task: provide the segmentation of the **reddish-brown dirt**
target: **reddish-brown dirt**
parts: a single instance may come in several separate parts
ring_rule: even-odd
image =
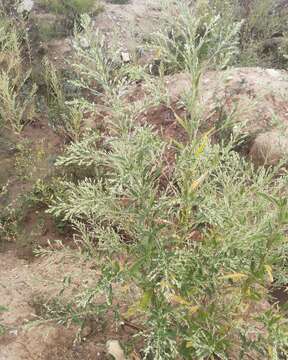
[[[239,125],[243,127],[243,131],[247,132],[251,134],[278,126],[288,126],[288,104],[287,100],[288,88],[288,72],[279,70],[255,68],[234,68],[220,72],[214,72],[210,71],[203,74],[200,86],[200,97],[199,106],[203,111],[203,118],[202,123],[205,128],[215,126],[219,116],[219,110],[220,108],[229,115],[235,107],[234,125]],[[181,103],[181,97],[188,94],[191,89],[191,82],[188,74],[182,73],[171,76],[168,76],[165,81],[169,99],[170,107],[174,109],[180,110],[180,115],[185,116],[185,108]],[[153,107],[144,112],[141,117],[143,121],[157,125],[164,132],[174,128],[176,131],[171,131],[171,135],[177,134],[178,129],[173,114],[170,109],[160,104],[158,107]]]

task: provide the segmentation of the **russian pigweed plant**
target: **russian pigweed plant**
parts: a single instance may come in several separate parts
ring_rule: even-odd
[[[51,62],[45,57],[42,62],[47,93],[47,103],[49,111],[49,119],[52,126],[57,132],[70,141],[75,141],[80,140],[83,130],[83,119],[86,108],[84,103],[79,101],[70,103],[67,99],[67,95],[64,89],[64,81],[53,63]]]
[[[205,63],[206,68],[223,68],[232,63],[238,53],[239,35],[242,24],[242,22],[228,23],[223,27],[224,17],[213,8],[209,10],[208,3],[206,7],[193,8],[188,2],[177,2],[177,6],[168,0],[162,2],[166,9],[165,14],[159,22],[159,30],[151,35],[151,44],[154,48],[159,58],[166,68],[166,72],[175,72],[183,70],[187,70],[193,75],[195,68]],[[174,20],[177,16],[177,21]]]
[[[73,44],[76,56],[72,67],[75,73],[73,84],[84,98],[68,99],[64,90],[64,83],[53,64],[46,59],[43,64],[51,122],[56,130],[72,141],[56,164],[62,171],[62,180],[53,186],[37,181],[28,201],[50,207],[49,212],[59,221],[73,226],[75,241],[86,255],[96,259],[101,271],[95,283],[63,305],[61,297],[46,305],[47,314],[61,323],[75,321],[82,326],[87,318],[115,314],[115,325],[133,324],[136,345],[144,359],[282,359],[288,356],[288,338],[287,307],[277,303],[273,296],[274,290],[287,286],[287,224],[288,218],[287,195],[287,173],[277,168],[254,167],[236,152],[239,139],[232,134],[216,143],[211,139],[217,128],[203,134],[202,127],[204,110],[201,106],[200,80],[204,70],[223,69],[239,60],[240,52],[248,51],[251,44],[263,37],[271,3],[254,2],[243,23],[231,1],[214,1],[210,9],[208,1],[199,1],[193,9],[188,2],[164,2],[163,16],[159,21],[159,30],[151,35],[149,46],[154,49],[159,67],[158,76],[153,76],[135,64],[123,65],[117,50],[107,44],[107,40],[99,31],[95,31],[92,19],[87,15],[78,15],[94,6],[91,1],[41,1],[45,6],[54,6],[54,11],[77,13],[80,23],[76,26]],[[33,118],[36,87],[31,81],[30,72],[23,64],[21,41],[17,32],[1,21],[0,32],[0,118],[2,126],[8,126],[18,133]],[[181,71],[190,75],[191,89],[181,100],[187,114],[182,117],[175,114],[176,120],[186,135],[184,143],[163,139],[152,126],[139,124],[139,115],[148,105],[168,102],[165,90],[164,75]],[[136,79],[150,90],[151,95],[135,104],[128,103],[126,96]],[[94,116],[102,116],[105,131],[84,132],[85,116],[88,112]],[[15,217],[9,214],[0,221],[1,237],[14,237]],[[247,48],[242,41],[253,31],[257,33]],[[278,26],[274,24],[268,29],[271,36]],[[167,164],[168,152],[173,153],[173,159]],[[225,122],[234,122],[232,113]]]
[[[143,328],[140,335],[145,338],[144,354],[158,359],[181,358],[229,358],[230,352],[243,355],[255,351],[261,356],[265,356],[271,352],[286,351],[287,341],[287,323],[279,308],[268,305],[266,310],[261,310],[263,302],[268,300],[271,287],[284,286],[287,281],[286,258],[287,204],[283,197],[287,180],[285,176],[274,180],[273,172],[262,169],[256,170],[231,149],[231,144],[224,147],[212,144],[205,138],[193,142],[178,151],[173,175],[165,188],[160,185],[165,145],[149,128],[138,128],[128,135],[109,141],[109,151],[90,145],[91,152],[90,159],[83,160],[82,165],[95,166],[95,176],[76,183],[64,183],[65,192],[50,209],[53,214],[71,222],[77,230],[89,252],[103,261],[103,278],[83,295],[84,307],[92,305],[99,295],[104,292],[107,296],[108,305],[116,307],[128,299],[123,295],[114,299],[112,290],[115,286],[128,289],[134,294],[128,311],[121,315]],[[73,143],[64,157],[59,159],[58,166],[78,164],[77,146]],[[268,329],[267,323],[274,324]],[[256,334],[257,340],[250,334]]]
[[[216,13],[221,14],[223,27],[225,27],[242,20],[242,24],[240,34],[240,49],[239,54],[236,59],[236,63],[242,66],[257,66],[281,68],[285,69],[287,66],[287,60],[286,56],[288,51],[287,44],[287,9],[285,2],[269,0],[236,1],[230,0],[214,0],[209,3],[215,9]],[[207,9],[208,1],[200,1],[201,6]]]
[[[185,102],[188,116],[176,119],[187,133],[187,141],[182,144],[165,140],[148,125],[139,125],[122,95],[127,89],[127,77],[121,77],[121,67],[108,51],[104,40],[98,33],[89,39],[89,46],[77,48],[82,60],[75,68],[81,74],[75,84],[90,91],[101,100],[99,107],[109,110],[106,133],[92,133],[69,145],[66,151],[57,161],[57,166],[67,171],[73,167],[88,176],[62,182],[60,195],[54,197],[49,212],[58,218],[70,222],[76,232],[77,241],[101,266],[101,275],[94,285],[73,299],[70,304],[75,319],[85,320],[85,311],[91,317],[91,309],[114,310],[116,322],[128,322],[134,325],[136,339],[144,359],[231,359],[260,358],[281,359],[288,355],[288,326],[285,308],[276,303],[272,296],[273,290],[287,285],[287,224],[288,220],[287,193],[287,173],[279,174],[279,168],[255,168],[234,150],[238,139],[232,137],[216,144],[211,139],[211,134],[199,131],[202,111],[199,100],[199,82],[203,71],[212,66],[225,67],[237,51],[239,25],[222,30],[219,16],[214,17],[208,22],[205,14],[195,20],[195,14],[185,5],[178,3],[177,10],[179,16],[173,19],[173,32],[171,36],[165,31],[153,35],[153,47],[156,43],[160,60],[172,70],[183,69],[191,75],[192,90]],[[169,175],[163,178],[166,165],[165,157],[168,147],[175,155],[175,161],[171,161]],[[89,17],[83,17],[83,27],[88,35]],[[68,311],[62,317],[70,317]]]

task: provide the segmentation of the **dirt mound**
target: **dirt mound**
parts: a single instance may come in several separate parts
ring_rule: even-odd
[[[288,91],[288,72],[279,70],[255,68],[236,68],[220,72],[208,72],[203,76],[200,87],[201,100],[201,104],[207,117],[218,111],[220,106],[228,115],[235,107],[236,111],[235,123],[237,121],[244,126],[245,131],[252,133],[261,132],[265,129],[271,128],[276,126],[276,120],[278,120],[278,125],[287,127],[288,123],[288,103],[287,99]],[[166,83],[171,103],[174,104],[180,100],[181,96],[188,94],[191,89],[189,76],[185,74],[178,74],[167,79]],[[217,119],[217,116],[213,118]]]
[[[277,130],[281,132],[288,128],[288,72],[281,70],[254,68],[235,68],[220,72],[211,71],[204,74],[200,84],[200,106],[203,112],[203,119],[201,126],[205,131],[212,128],[219,128],[228,117],[232,116],[231,132],[240,131],[247,136],[251,145],[258,134]],[[182,100],[185,96],[189,98],[191,89],[191,81],[188,74],[182,73],[171,76],[168,76],[165,81],[169,100],[169,106],[163,105],[151,108],[141,115],[141,121],[151,123],[167,137],[173,137],[181,140],[184,136],[183,131],[175,119],[175,111],[182,117],[186,116],[186,110]],[[257,142],[253,145],[255,150]]]

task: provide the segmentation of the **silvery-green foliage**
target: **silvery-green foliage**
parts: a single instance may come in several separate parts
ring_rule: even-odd
[[[275,170],[256,169],[233,150],[233,143],[226,145],[213,145],[206,135],[176,150],[176,161],[168,183],[163,187],[162,178],[164,142],[148,128],[139,128],[133,132],[116,138],[106,139],[102,147],[97,138],[98,145],[90,139],[82,143],[85,149],[82,163],[102,169],[95,176],[76,183],[64,183],[65,193],[54,202],[49,212],[72,222],[77,230],[79,240],[93,257],[99,254],[128,254],[133,263],[123,269],[106,266],[109,275],[107,292],[113,284],[133,283],[140,293],[134,300],[133,311],[146,314],[145,329],[138,334],[146,340],[145,352],[147,359],[153,352],[157,359],[167,359],[180,354],[185,357],[188,353],[199,359],[215,355],[225,359],[233,345],[233,338],[252,331],[253,323],[244,323],[232,314],[239,311],[239,304],[249,300],[256,304],[265,296],[264,283],[269,284],[269,269],[273,267],[273,275],[280,284],[287,280],[285,253],[285,232],[287,228],[287,204],[281,200],[287,180],[285,176],[275,179]],[[69,165],[75,151],[76,159],[81,159],[80,144],[72,144],[59,163],[65,164],[65,155]],[[203,227],[203,239],[195,242],[190,235]],[[259,339],[259,348],[266,352],[265,341]],[[279,322],[277,331],[282,337],[285,330]],[[99,290],[98,285],[90,298],[92,302]],[[229,278],[233,292],[233,297],[229,296]],[[222,333],[226,325],[230,327],[229,333]],[[249,351],[244,340],[242,351]],[[85,160],[90,148],[91,158]],[[109,291],[110,302],[114,293]],[[282,349],[286,346],[282,343],[278,346]],[[249,297],[245,289],[249,287]],[[275,339],[268,344],[276,344]],[[181,343],[187,344],[182,349]]]
[[[84,67],[79,65],[80,85],[90,89],[93,79],[100,85],[102,91],[92,89],[97,96],[101,96],[106,106],[110,104],[113,109],[105,134],[92,134],[70,145],[56,163],[60,167],[89,171],[88,176],[62,182],[63,191],[55,199],[48,212],[71,223],[76,232],[75,239],[83,245],[83,250],[102,264],[100,278],[75,300],[81,314],[90,313],[91,307],[96,304],[100,294],[104,294],[107,306],[112,307],[121,319],[127,317],[139,327],[138,335],[145,359],[229,359],[232,353],[240,353],[242,358],[250,355],[252,349],[260,357],[287,353],[287,322],[280,307],[272,306],[263,310],[262,302],[274,301],[269,293],[270,289],[288,283],[286,237],[288,220],[287,191],[287,175],[278,169],[256,168],[234,150],[239,140],[231,137],[216,144],[209,131],[204,134],[198,129],[203,111],[199,99],[201,71],[207,66],[225,66],[237,50],[238,27],[221,29],[221,15],[214,14],[196,19],[186,2],[177,4],[180,18],[173,18],[174,33],[166,35],[162,32],[156,36],[161,58],[172,69],[184,69],[190,73],[193,90],[185,103],[188,115],[186,119],[177,118],[177,123],[187,134],[186,142],[165,141],[153,128],[136,124],[117,132],[111,131],[116,123],[119,130],[119,119],[133,118],[134,113],[121,98],[121,92],[126,83],[121,81],[103,42],[98,49],[96,44],[83,50]],[[250,334],[257,331],[257,339],[252,341]],[[123,313],[121,307],[124,302],[129,309]]]
[[[23,129],[25,125],[33,120],[35,112],[35,97],[37,90],[37,85],[31,81],[31,69],[26,69],[21,55],[22,50],[20,38],[16,30],[5,25],[5,24],[0,26],[0,54],[1,66],[2,66],[0,74],[0,120],[3,125],[12,128],[16,133],[20,133]]]
[[[224,68],[231,63],[239,51],[239,33],[243,22],[228,23],[223,26],[223,20],[221,15],[212,9],[202,12],[189,5],[188,2],[182,1],[172,2],[167,0],[166,9],[166,15],[162,21],[162,28],[152,34],[152,47],[156,49],[159,59],[165,63],[169,71],[174,71],[185,70],[194,75],[201,67],[216,68]]]

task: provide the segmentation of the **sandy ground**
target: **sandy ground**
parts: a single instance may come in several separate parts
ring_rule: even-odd
[[[58,294],[62,287],[65,274],[71,274],[72,284],[70,296],[79,288],[84,288],[89,282],[94,280],[97,272],[90,268],[91,264],[81,261],[77,252],[64,250],[58,251],[50,257],[38,258],[32,262],[18,258],[13,249],[0,253],[0,309],[4,310],[0,314],[0,323],[4,333],[0,337],[0,360],[46,360],[50,359],[59,360],[105,359],[105,340],[102,335],[94,331],[93,336],[80,344],[74,343],[77,328],[72,326],[66,327],[49,322],[39,322],[37,307],[41,305],[39,299],[44,298],[46,301]]]

